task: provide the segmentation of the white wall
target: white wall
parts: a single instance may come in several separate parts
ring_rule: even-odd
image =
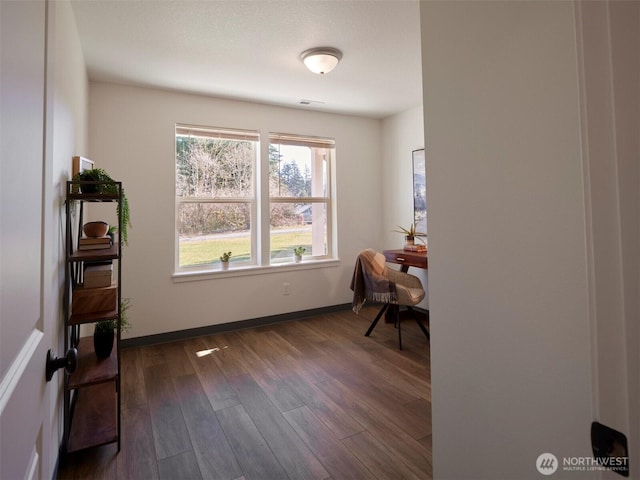
[[[425,132],[425,142],[429,147],[427,167],[428,189],[434,479],[540,479],[534,461],[545,451],[562,456],[591,456],[589,433],[591,419],[591,362],[586,269],[585,222],[574,11],[572,2],[423,2],[421,6]],[[553,478],[578,478],[575,473],[558,471]],[[581,478],[592,478],[592,474],[582,472]]]
[[[347,116],[313,112],[105,83],[90,83],[90,158],[116,178],[122,180],[131,205],[132,227],[123,260],[123,295],[132,298],[131,319],[135,327],[127,335],[135,337],[267,316],[350,302],[352,297],[349,287],[354,262],[358,251],[369,246],[379,249],[381,236],[381,121]],[[174,204],[175,146],[174,129],[176,123],[182,123],[335,137],[337,161],[338,246],[341,264],[337,267],[176,283],[172,279],[174,264]],[[282,282],[291,283],[291,295],[282,296]]]
[[[382,165],[383,191],[384,196],[382,222],[383,245],[384,249],[402,248],[404,243],[404,235],[393,231],[400,226],[407,228],[414,221],[413,210],[412,151],[425,148],[424,133],[423,110],[422,105],[403,112],[383,119]],[[428,271],[412,268],[410,273],[420,278],[427,294],[419,306],[428,310]]]
[[[62,327],[64,319],[62,309],[65,258],[64,251],[64,205],[65,183],[71,176],[72,156],[86,151],[88,140],[88,83],[83,55],[73,13],[69,2],[64,0],[50,2],[49,47],[50,65],[53,69],[53,85],[49,85],[48,91],[52,96],[53,111],[49,115],[51,136],[48,154],[47,179],[52,184],[45,189],[47,215],[50,220],[47,224],[49,229],[45,235],[45,273],[46,317],[57,327],[53,329],[52,352],[59,356],[64,355],[64,340]],[[50,438],[51,451],[44,454],[49,455],[48,465],[55,466],[58,454],[58,449],[63,433],[63,373],[57,373],[51,382],[58,382],[58,393],[52,396],[51,415],[53,419],[51,432],[45,432]],[[44,478],[51,478],[52,472],[44,473]]]
[[[424,134],[423,111],[422,105],[398,114],[383,119],[382,173],[384,180],[383,184],[385,200],[383,207],[383,237],[385,248],[402,248],[404,241],[404,235],[394,232],[398,226],[408,227],[413,221],[412,151],[424,148]]]

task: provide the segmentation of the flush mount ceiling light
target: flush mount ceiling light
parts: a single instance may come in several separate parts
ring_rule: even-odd
[[[322,75],[329,72],[334,69],[342,57],[342,52],[336,48],[328,47],[318,47],[303,51],[300,57],[309,70],[314,73]]]

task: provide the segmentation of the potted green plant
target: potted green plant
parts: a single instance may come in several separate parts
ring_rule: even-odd
[[[113,194],[119,193],[118,188],[116,183],[105,170],[97,168],[85,170],[74,175],[72,181],[78,183],[79,189],[82,193]],[[125,194],[124,188],[122,188],[122,196],[120,208],[115,209],[118,216],[118,220],[121,227],[121,236],[122,246],[127,245],[128,239],[128,229],[131,225],[130,220],[130,212],[128,199]],[[81,182],[102,182],[100,183],[79,183]]]
[[[94,349],[97,357],[102,359],[110,357],[113,347],[115,331],[119,323],[122,332],[129,330],[132,326],[128,320],[127,311],[129,309],[131,300],[128,298],[121,298],[119,319],[104,320],[96,322],[94,332]]]
[[[222,254],[220,257],[221,264],[222,270],[228,270],[229,266],[229,261],[232,255],[231,251]]]
[[[119,229],[115,226],[110,226],[107,233],[110,238],[111,238],[111,242],[114,243],[115,241],[115,235],[117,234],[118,230]]]
[[[306,248],[302,246],[299,246],[294,248],[294,252],[295,260],[296,263],[300,263],[302,260],[302,255],[306,252]]]
[[[405,234],[405,243],[408,245],[414,245],[416,236],[423,243],[425,243],[421,237],[426,237],[427,235],[426,233],[417,231],[415,223],[412,223],[409,228],[409,229],[399,226],[398,227],[399,230],[393,230],[396,232]]]

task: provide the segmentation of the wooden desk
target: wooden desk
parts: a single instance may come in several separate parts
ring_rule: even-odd
[[[428,269],[428,252],[411,252],[400,249],[395,250],[384,250],[383,253],[387,262],[401,265],[401,271],[407,272],[409,267],[413,267],[425,269]]]

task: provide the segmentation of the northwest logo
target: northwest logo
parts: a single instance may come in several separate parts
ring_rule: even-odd
[[[543,475],[551,475],[557,471],[558,465],[558,460],[556,456],[550,453],[543,453],[537,458],[536,463],[536,467],[539,472]]]

